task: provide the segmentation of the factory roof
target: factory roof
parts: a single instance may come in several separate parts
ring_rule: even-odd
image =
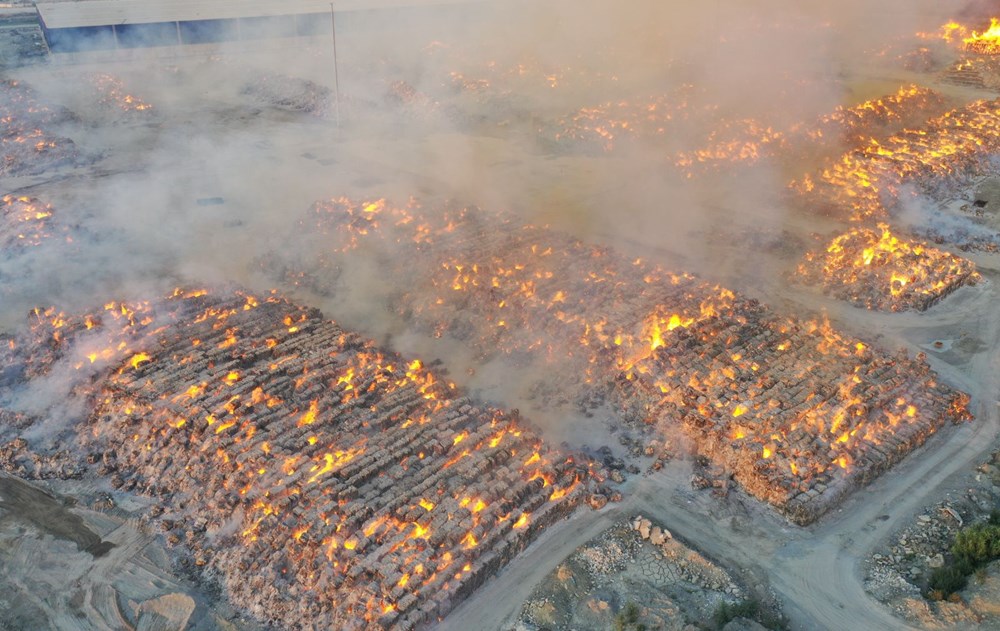
[[[326,0],[82,0],[63,1],[40,1],[35,4],[46,27],[50,29],[128,24],[135,24],[279,16],[330,12],[331,2]],[[453,4],[470,0],[338,0],[332,4],[337,11],[349,11],[411,6]]]

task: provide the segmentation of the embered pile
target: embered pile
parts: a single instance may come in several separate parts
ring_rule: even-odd
[[[797,271],[797,276],[805,283],[822,288],[825,293],[868,309],[884,311],[925,310],[961,286],[975,282],[980,278],[973,263],[933,247],[926,243],[911,241],[894,235],[887,224],[879,223],[875,229],[860,227],[836,237],[821,251],[807,253]]]
[[[53,213],[51,205],[45,204],[36,198],[25,196],[17,196],[8,194],[0,198],[0,252],[23,247],[38,245],[51,234],[50,221]]]
[[[70,116],[64,109],[48,105],[38,99],[33,89],[19,80],[0,80],[0,177],[38,173],[50,168],[71,162],[77,157],[77,151],[72,139],[57,136],[47,130],[48,126],[67,120]]]
[[[77,389],[93,400],[94,411],[76,432],[90,463],[119,489],[155,495],[163,502],[155,517],[171,543],[183,546],[203,577],[217,579],[235,604],[283,628],[409,629],[435,622],[519,552],[545,527],[575,508],[586,489],[590,467],[551,450],[512,413],[472,403],[417,362],[388,354],[311,310],[274,296],[260,298],[238,291],[213,294],[184,290],[159,303],[109,303],[102,312],[78,316],[38,309],[31,331],[6,341],[3,359],[20,382],[49,372],[60,361],[96,378],[81,379]]]
[[[973,177],[982,173],[1000,152],[1000,99],[992,101],[978,101],[930,120],[922,128],[902,131],[880,142],[873,139],[865,146],[844,154],[837,163],[826,168],[815,177],[806,176],[792,187],[803,196],[804,203],[815,211],[858,221],[887,220],[899,201],[902,189],[907,186],[938,199],[961,185],[967,185]]]
[[[396,261],[393,306],[417,327],[433,335],[453,337],[485,354],[499,353],[543,363],[547,381],[584,398],[589,391],[605,389],[628,419],[656,427],[669,437],[681,426],[698,451],[731,473],[746,490],[803,524],[816,518],[848,492],[901,458],[947,421],[967,418],[966,396],[938,383],[922,358],[894,357],[837,334],[824,324],[780,319],[754,301],[686,275],[676,275],[639,260],[628,260],[612,250],[583,243],[564,234],[467,209],[427,212],[415,204],[394,206],[382,200],[366,203],[342,199],[317,204],[302,223],[326,247],[326,266],[343,268],[339,283],[351,283],[351,260]],[[325,270],[313,267],[313,277],[322,277]]]

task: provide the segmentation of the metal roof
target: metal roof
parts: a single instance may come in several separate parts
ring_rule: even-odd
[[[277,16],[329,12],[331,4],[328,0],[90,0],[40,1],[35,4],[46,27],[50,29],[129,24]],[[350,11],[395,7],[450,4],[458,4],[470,0],[338,0],[333,3],[336,11]]]

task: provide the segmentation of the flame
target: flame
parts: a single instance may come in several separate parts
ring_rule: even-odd
[[[523,513],[514,524],[513,527],[515,529],[519,529],[525,527],[529,522],[529,513]]]
[[[1000,55],[1000,19],[993,17],[991,21],[990,27],[985,31],[981,33],[973,31],[971,35],[962,39],[965,49],[979,54],[996,55]]]
[[[138,369],[140,365],[147,362],[151,360],[151,357],[147,353],[141,352],[132,356],[129,362],[133,369]]]
[[[308,410],[301,416],[297,422],[297,426],[300,427],[314,423],[318,413],[318,400],[314,399],[310,403]]]

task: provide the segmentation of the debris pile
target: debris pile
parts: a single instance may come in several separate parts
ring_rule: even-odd
[[[45,129],[49,126],[68,120],[69,114],[63,109],[49,106],[38,99],[33,89],[19,80],[0,80],[0,157],[0,176],[31,175],[71,162],[77,157],[77,150],[72,140],[54,135]]]
[[[925,310],[961,286],[977,282],[979,276],[973,263],[932,247],[925,243],[906,240],[894,235],[886,224],[879,223],[876,229],[854,228],[832,240],[824,251],[807,253],[797,271],[798,278],[808,284],[820,287],[827,293],[861,307],[881,311]]]
[[[586,495],[591,465],[551,450],[514,413],[472,403],[420,363],[388,354],[311,310],[272,295],[265,298],[239,292],[178,291],[158,303],[109,303],[102,312],[73,316],[51,309],[34,311],[32,329],[10,339],[2,357],[21,383],[50,372],[58,361],[82,371],[77,393],[93,401],[94,410],[76,432],[88,462],[118,489],[158,496],[162,503],[154,516],[170,544],[182,546],[202,577],[216,577],[234,603],[264,620],[287,628],[313,625],[343,629],[410,628],[431,624],[506,564],[548,525],[571,511]]]
[[[349,265],[360,257],[400,257],[392,305],[416,327],[432,335],[453,337],[487,356],[498,353],[524,361],[544,362],[547,380],[582,398],[595,391],[605,391],[624,420],[673,436],[679,424],[699,452],[724,469],[752,495],[770,503],[799,523],[811,522],[849,492],[888,468],[948,421],[968,418],[966,396],[938,383],[923,358],[896,357],[840,335],[823,322],[787,320],[776,317],[758,303],[685,274],[673,274],[641,260],[626,260],[613,250],[590,245],[549,229],[521,225],[512,218],[464,209],[429,212],[412,203],[398,207],[381,200],[361,204],[342,199],[316,204],[302,224],[322,243],[330,265]],[[350,283],[352,275],[344,272],[337,282]],[[324,270],[313,267],[309,273],[322,278]]]
[[[36,198],[25,196],[17,196],[8,194],[0,198],[0,208],[3,212],[0,216],[0,250],[5,251],[13,249],[40,245],[46,238],[51,236],[51,219],[53,211],[51,205],[45,204]]]

